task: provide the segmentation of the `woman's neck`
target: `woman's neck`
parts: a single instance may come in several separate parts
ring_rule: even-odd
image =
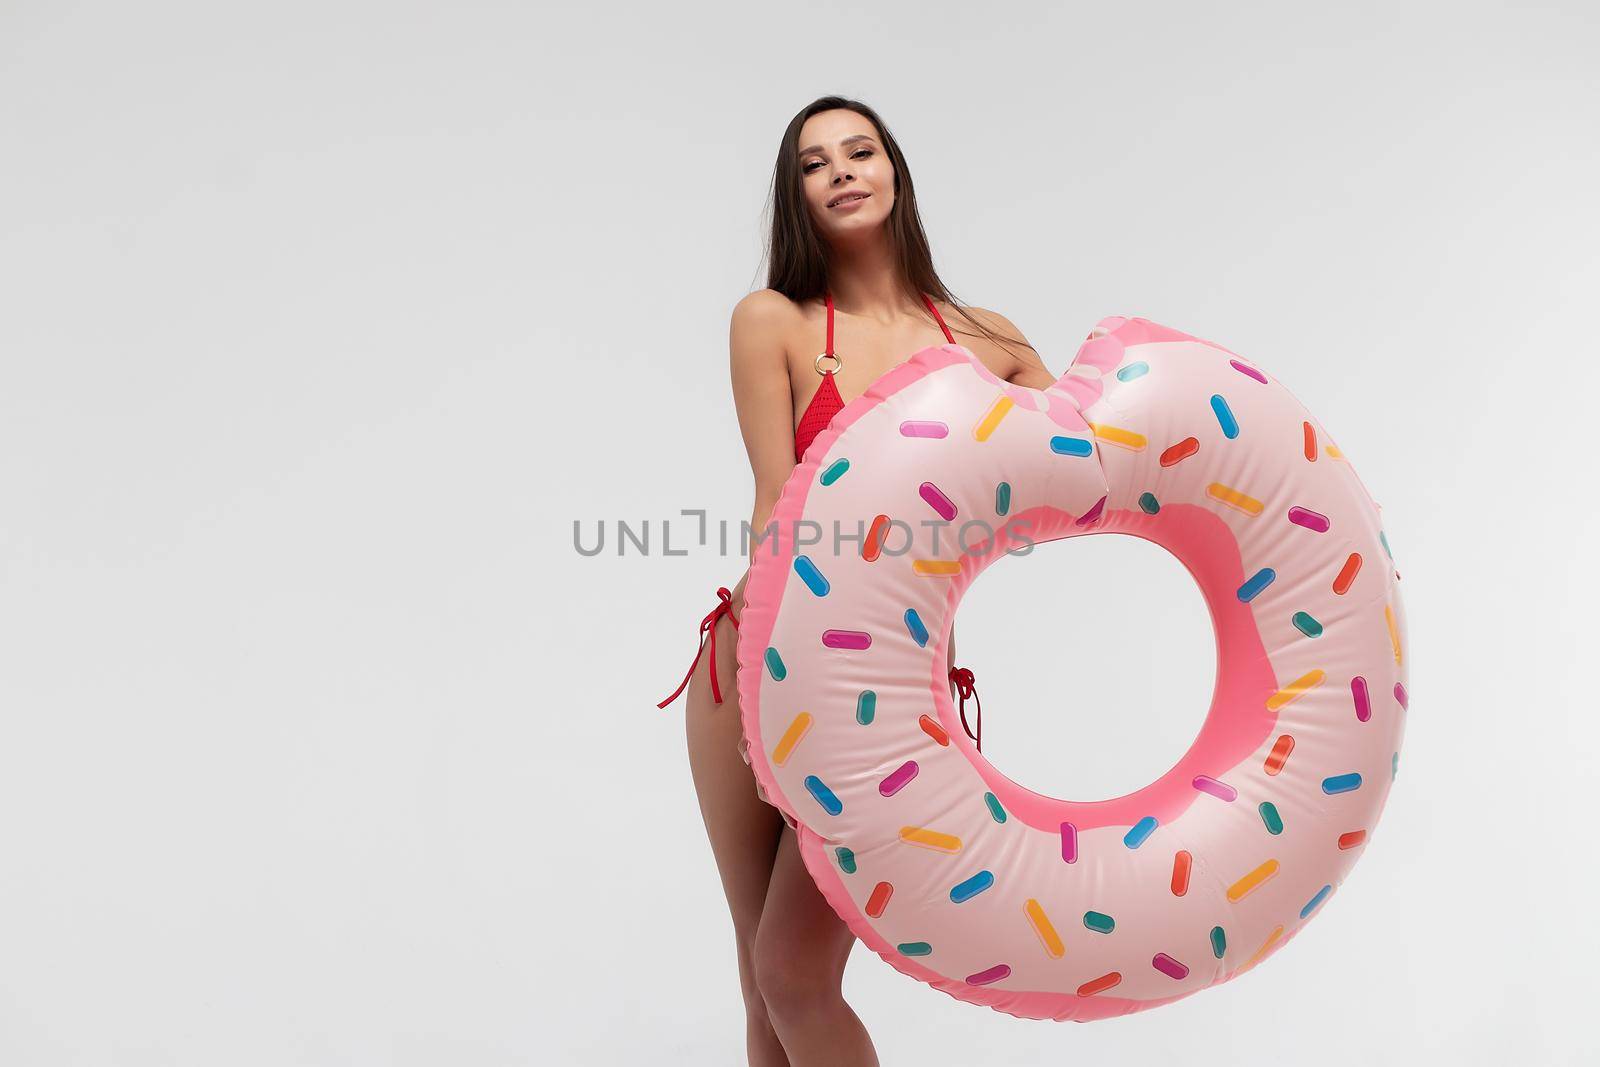
[[[891,324],[914,307],[916,296],[906,291],[900,280],[899,267],[888,241],[877,241],[870,245],[853,247],[836,255],[828,265],[828,287],[837,311],[854,316],[876,320],[885,325]]]

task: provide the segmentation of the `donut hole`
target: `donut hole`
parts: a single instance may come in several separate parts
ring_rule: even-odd
[[[1210,706],[1216,679],[1217,647],[1209,611],[1199,587],[1184,565],[1167,550],[1140,537],[1105,532],[1037,544],[1027,556],[1002,556],[977,577],[958,607],[955,624],[956,664],[972,668],[983,705],[983,757],[1018,784],[1055,799],[1086,802],[1113,799],[1143,788],[1171,769],[1194,743]],[[967,721],[977,727],[970,700]]]

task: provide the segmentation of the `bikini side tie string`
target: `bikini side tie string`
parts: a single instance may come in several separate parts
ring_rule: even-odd
[[[979,752],[981,752],[981,701],[976,694],[974,673],[968,668],[959,667],[949,670],[949,679],[957,688],[960,701],[959,711],[963,727],[969,737],[973,739]],[[965,703],[968,698],[974,699],[976,709],[977,733],[973,732],[972,728],[968,725],[965,713]]]
[[[670,696],[658,704],[658,708],[664,709],[678,697],[686,687],[707,644],[707,635],[709,632],[709,643],[712,660],[709,671],[714,702],[720,704],[722,700],[717,673],[716,646],[716,623],[725,614],[737,630],[738,621],[731,608],[731,591],[725,587],[718,587],[716,591],[719,601],[716,607],[704,617],[699,627],[700,643],[692,663],[682,682]]]

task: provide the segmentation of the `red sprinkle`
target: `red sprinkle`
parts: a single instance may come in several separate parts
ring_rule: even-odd
[[[1160,465],[1164,467],[1170,467],[1197,453],[1199,449],[1199,443],[1197,438],[1191,436],[1171,446],[1162,452],[1159,458]]]
[[[1283,768],[1295,744],[1293,737],[1285,733],[1279,737],[1265,762],[1265,772],[1269,775],[1277,775]]]

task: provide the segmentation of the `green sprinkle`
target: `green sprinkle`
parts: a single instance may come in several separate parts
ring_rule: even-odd
[[[1214,958],[1222,959],[1226,950],[1226,938],[1224,930],[1221,926],[1215,926],[1210,933],[1210,940]]]
[[[1003,807],[996,796],[991,792],[985,792],[984,797],[991,815],[996,823],[1003,823],[1007,820],[1007,815]]]
[[[1308,637],[1319,637],[1323,632],[1323,627],[1318,621],[1306,612],[1297,612],[1292,616],[1292,621],[1295,627]]]
[[[841,846],[836,848],[836,853],[839,864],[845,874],[856,874],[857,866],[853,851],[846,847]]]
[[[1384,532],[1380,530],[1380,541],[1387,555],[1392,563],[1392,554]]]
[[[775,648],[769,647],[765,650],[764,661],[770,675],[774,681],[784,681],[787,671],[781,657]]]
[[[820,476],[820,484],[825,487],[834,484],[849,468],[850,464],[848,459],[840,458],[830,465]]]
[[[1160,509],[1160,504],[1156,497],[1150,492],[1144,492],[1138,499],[1138,503],[1140,507],[1145,513],[1153,515],[1158,513]]]
[[[1283,828],[1283,822],[1274,804],[1270,802],[1262,802],[1258,809],[1262,819],[1269,833],[1275,835],[1281,834]]]
[[[998,515],[1004,516],[1009,512],[1011,501],[1011,487],[1009,483],[1002,481],[996,486],[995,497],[995,510]]]
[[[863,690],[858,696],[856,711],[856,721],[862,725],[868,725],[872,723],[875,717],[876,697],[875,691],[869,690]]]
[[[1094,911],[1088,911],[1084,914],[1083,921],[1085,927],[1094,932],[1108,934],[1114,930],[1115,922],[1111,916]]]
[[[930,955],[932,951],[931,945],[926,942],[910,942],[897,945],[897,951],[906,956],[923,956]]]

